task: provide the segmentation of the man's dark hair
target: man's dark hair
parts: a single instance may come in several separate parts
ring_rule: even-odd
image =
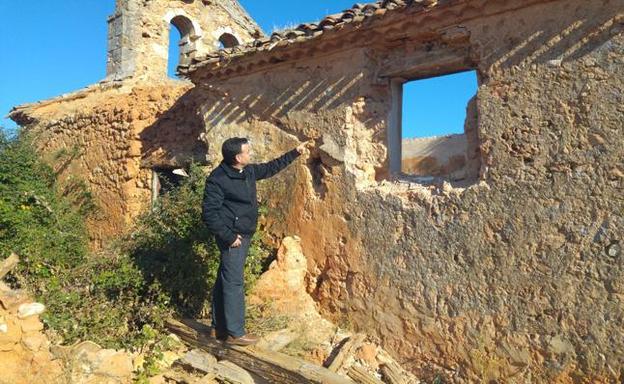
[[[223,159],[225,163],[231,166],[235,165],[237,162],[235,157],[242,152],[242,145],[248,144],[248,138],[243,138],[236,137],[225,140],[222,146],[222,151]]]

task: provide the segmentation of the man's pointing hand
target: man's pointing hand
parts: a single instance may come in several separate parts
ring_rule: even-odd
[[[309,140],[297,146],[296,150],[301,154],[303,154],[306,148],[309,148],[314,142],[313,140]]]

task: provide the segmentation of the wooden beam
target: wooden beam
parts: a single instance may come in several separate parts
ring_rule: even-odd
[[[384,384],[383,382],[375,377],[363,368],[364,367],[354,365],[349,368],[348,374],[356,383],[361,384]]]
[[[4,276],[14,268],[19,262],[19,258],[15,253],[11,253],[11,255],[0,263],[0,279],[4,278]]]
[[[343,344],[338,353],[333,360],[328,368],[331,372],[339,372],[346,362],[348,357],[352,356],[361,345],[364,341],[366,339],[366,335],[362,334],[357,334],[352,336]]]
[[[263,350],[253,347],[230,346],[214,339],[207,334],[211,328],[194,320],[179,320],[169,319],[166,323],[167,328],[189,344],[207,351],[221,360],[225,359],[256,374],[272,383],[290,383],[295,384],[299,383],[338,384],[353,384],[352,380],[334,373],[323,367],[315,365],[304,360],[277,352]]]
[[[402,368],[394,363],[387,364],[383,364],[381,367],[381,372],[383,377],[387,383],[392,384],[407,384],[407,380],[402,373]]]

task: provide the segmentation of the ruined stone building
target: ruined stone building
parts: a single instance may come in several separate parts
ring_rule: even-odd
[[[276,237],[299,234],[308,261],[309,289],[325,315],[373,335],[406,366],[417,372],[427,369],[445,370],[460,382],[619,382],[624,376],[624,273],[622,247],[624,228],[624,0],[386,0],[360,5],[317,22],[265,36],[235,0],[117,0],[117,11],[110,19],[108,75],[101,83],[59,98],[15,108],[11,117],[35,135],[41,152],[51,159],[62,148],[79,148],[78,154],[66,165],[63,175],[80,175],[88,181],[103,212],[89,223],[94,244],[101,244],[128,226],[139,212],[149,207],[160,175],[195,161],[212,168],[219,163],[221,141],[236,134],[250,137],[259,160],[268,159],[304,140],[313,139],[317,147],[280,177],[265,183],[263,197],[271,211],[267,228]],[[479,89],[469,104],[464,135],[401,145],[401,97],[404,82],[468,70],[478,71]],[[171,23],[181,31],[179,72],[191,82],[166,79],[167,32]],[[408,168],[402,167],[402,147],[411,154]]]

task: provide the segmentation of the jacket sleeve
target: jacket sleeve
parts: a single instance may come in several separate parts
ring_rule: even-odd
[[[290,151],[275,159],[265,163],[255,164],[251,164],[254,170],[255,175],[257,180],[269,178],[280,172],[280,171],[284,169],[298,157],[301,155],[296,149]]]
[[[202,219],[210,231],[212,233],[222,242],[229,245],[233,244],[236,239],[236,235],[224,223],[220,213],[224,198],[224,194],[220,186],[209,177],[206,182],[203,199],[202,210]]]

